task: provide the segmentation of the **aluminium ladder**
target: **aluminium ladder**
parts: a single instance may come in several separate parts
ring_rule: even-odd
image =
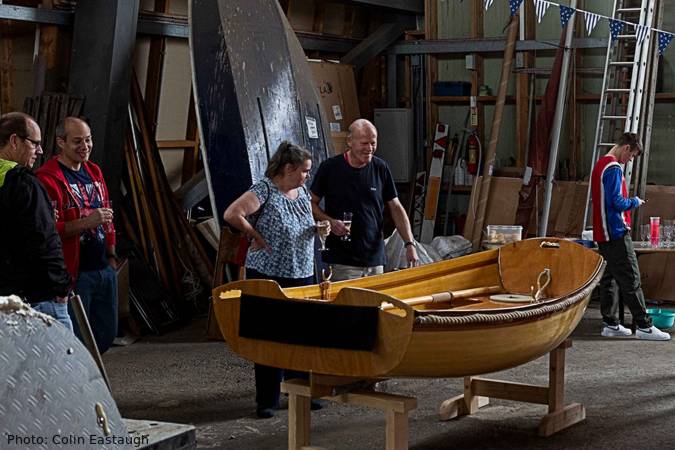
[[[642,106],[646,75],[648,71],[648,61],[653,53],[649,51],[655,40],[650,29],[642,43],[637,43],[637,28],[632,35],[626,24],[623,31],[615,40],[609,39],[601,93],[591,167],[591,171],[601,155],[613,147],[619,135],[624,132],[639,133],[643,127],[642,118],[643,110]],[[617,20],[653,27],[655,4],[657,0],[615,0],[612,17]],[[591,213],[591,183],[589,179],[582,231],[586,229]],[[625,172],[626,183],[629,187],[633,166],[632,161],[626,165]]]

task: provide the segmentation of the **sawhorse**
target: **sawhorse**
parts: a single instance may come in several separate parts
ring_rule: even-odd
[[[310,428],[311,422],[310,401],[313,396],[328,400],[341,403],[371,407],[383,410],[386,416],[386,450],[403,450],[408,449],[408,412],[417,407],[417,398],[366,390],[357,390],[344,392],[334,395],[337,391],[346,389],[347,382],[352,383],[354,379],[335,377],[323,377],[324,381],[329,379],[333,381],[332,385],[314,383],[317,377],[313,375],[312,384],[306,380],[297,379],[285,381],[281,384],[281,391],[288,394],[288,450],[308,449],[317,447],[310,447]]]
[[[577,402],[564,406],[564,391],[565,351],[572,346],[572,341],[568,339],[549,353],[549,383],[548,387],[474,377],[464,377],[464,394],[448,399],[441,404],[439,414],[441,420],[448,420],[456,417],[473,414],[481,407],[489,404],[489,397],[532,403],[548,405],[548,414],[541,419],[538,429],[538,434],[545,437],[549,436],[570,426],[585,420],[585,407]]]

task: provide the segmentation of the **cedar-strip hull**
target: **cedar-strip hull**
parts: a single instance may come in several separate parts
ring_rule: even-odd
[[[331,284],[324,300],[318,300],[322,293],[320,285],[281,290],[271,281],[250,280],[228,284],[214,290],[214,311],[227,342],[234,351],[244,357],[263,364],[330,375],[372,377],[455,377],[482,374],[511,368],[537,358],[552,350],[571,334],[583,315],[592,291],[602,275],[605,264],[599,255],[574,243],[555,239],[531,239],[492,250],[394,273]],[[306,320],[278,317],[289,327],[279,326],[279,334],[301,335],[305,327],[309,338],[330,332],[330,308],[342,305],[380,308],[376,345],[369,351],[362,351],[278,342],[273,339],[240,336],[240,316],[242,296],[247,300],[249,295],[276,298],[285,305],[324,305],[329,313]],[[490,300],[489,295],[454,299],[449,302],[410,306],[404,300],[434,293],[460,291],[472,288],[502,286],[505,293],[530,294],[531,286],[537,287],[537,278],[544,268],[550,269],[551,281],[544,291],[544,300],[539,303],[504,303]],[[345,327],[342,332],[346,336],[358,335],[359,329]],[[380,305],[392,302],[396,308],[384,310]],[[326,325],[325,329],[315,327],[316,320]]]

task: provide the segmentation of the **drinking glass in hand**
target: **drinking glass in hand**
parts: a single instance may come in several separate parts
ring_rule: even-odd
[[[114,220],[111,218],[110,222],[107,222],[103,224],[103,228],[106,233],[108,233],[112,232],[113,228],[112,222]],[[113,208],[113,204],[112,200],[108,200],[103,202],[104,206],[104,208],[110,209],[112,211]]]
[[[350,235],[353,213],[349,212],[345,212],[343,215],[343,223],[347,231],[347,234],[343,235],[340,240],[347,241],[351,241]]]
[[[330,222],[326,220],[316,222],[317,231],[321,244],[320,251],[329,250],[325,246],[326,240],[330,232],[329,229]]]

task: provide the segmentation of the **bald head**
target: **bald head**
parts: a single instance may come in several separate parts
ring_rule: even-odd
[[[349,126],[348,131],[348,138],[352,136],[355,133],[366,133],[371,132],[377,135],[377,131],[374,125],[369,120],[365,119],[357,119]]]
[[[377,131],[374,125],[369,121],[365,119],[358,119],[350,125],[347,138],[348,156],[349,164],[357,168],[363,167],[371,162],[377,146]]]
[[[56,143],[60,151],[59,157],[59,161],[73,170],[79,170],[82,163],[88,160],[93,146],[93,142],[90,128],[84,120],[76,117],[67,117],[59,123],[56,129]]]

